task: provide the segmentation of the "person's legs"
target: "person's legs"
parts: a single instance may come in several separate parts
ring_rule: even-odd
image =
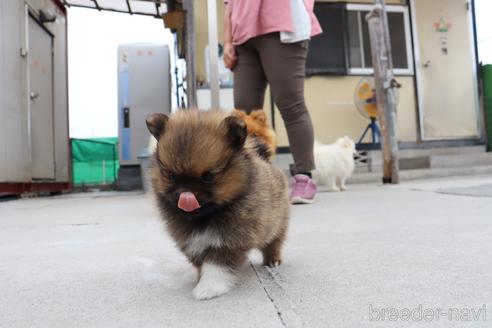
[[[294,158],[295,165],[294,169],[295,173],[305,173],[309,174],[315,168],[313,152],[314,138],[314,132],[310,116],[305,104],[304,97],[304,88],[305,66],[308,49],[308,41],[300,42],[289,44],[282,43],[278,33],[273,33],[254,38],[254,44],[260,56],[262,66],[269,84],[271,88],[273,97],[284,121],[288,136],[291,151]]]
[[[266,79],[257,50],[250,45],[251,41],[249,41],[244,44],[237,46],[236,51],[238,58],[237,64],[233,71],[234,75],[234,88],[233,92],[234,98],[234,105],[236,109],[240,109],[245,111],[248,113],[255,109],[263,109],[264,98],[266,87]]]

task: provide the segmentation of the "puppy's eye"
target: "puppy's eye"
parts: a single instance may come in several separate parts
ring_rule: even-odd
[[[175,182],[176,180],[176,174],[172,172],[168,171],[170,172],[167,172],[167,176],[170,181]]]
[[[201,177],[201,181],[207,183],[212,183],[214,180],[214,176],[211,172],[207,171],[203,173]]]
[[[167,177],[170,181],[175,182],[176,180],[176,174],[168,170],[164,164],[162,163],[160,159],[157,159],[161,173],[162,175]]]
[[[170,171],[164,167],[162,166],[160,167],[161,171],[161,174],[167,178],[168,180],[173,182],[176,181],[176,175],[175,173]]]

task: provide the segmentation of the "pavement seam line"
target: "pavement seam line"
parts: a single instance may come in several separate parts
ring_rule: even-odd
[[[285,290],[277,278],[273,271],[266,267],[266,273],[260,273],[250,261],[250,265],[255,273],[258,280],[268,298],[274,307],[276,311],[282,326],[287,328],[292,327],[303,327],[304,325],[301,318],[296,312],[292,303]],[[275,297],[276,293],[280,297]],[[262,278],[262,275],[267,276]]]
[[[492,198],[492,196],[488,195],[480,195],[474,194],[460,193],[456,191],[451,190],[449,191],[445,189],[454,189],[452,188],[448,188],[431,190],[423,189],[411,188],[410,191],[423,192],[424,192],[443,195],[448,196],[464,197],[473,198]],[[459,187],[455,189],[460,189],[461,187]]]
[[[287,327],[282,316],[281,310],[276,303],[273,297],[271,296],[266,287],[263,283],[262,279],[260,277],[258,272],[252,263],[250,261],[250,265],[255,273],[255,274],[267,297],[274,307],[276,311],[276,313],[283,327]]]

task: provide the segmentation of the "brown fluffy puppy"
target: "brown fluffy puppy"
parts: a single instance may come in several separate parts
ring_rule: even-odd
[[[235,273],[245,261],[250,250],[256,248],[262,251],[265,264],[276,267],[281,261],[281,250],[288,226],[289,214],[289,204],[286,179],[282,171],[260,158],[247,134],[244,122],[219,110],[206,111],[192,110],[182,110],[169,117],[159,113],[147,117],[147,126],[158,141],[154,163],[150,173],[151,180],[160,210],[169,232],[180,249],[198,270],[199,281],[192,293],[198,299],[209,299],[227,292],[235,284]]]
[[[261,143],[257,145],[257,150],[264,159],[270,160],[273,158],[276,152],[276,136],[274,131],[269,123],[264,111],[260,109],[254,110],[249,114],[242,110],[237,110],[237,109],[233,111],[232,115],[237,117],[241,119],[246,123],[248,134],[251,137],[262,142],[267,146],[265,150]]]

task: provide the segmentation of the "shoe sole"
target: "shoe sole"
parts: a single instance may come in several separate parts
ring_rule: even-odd
[[[295,205],[296,204],[310,204],[314,203],[315,200],[313,199],[307,199],[300,197],[292,197],[291,200],[291,204]]]

